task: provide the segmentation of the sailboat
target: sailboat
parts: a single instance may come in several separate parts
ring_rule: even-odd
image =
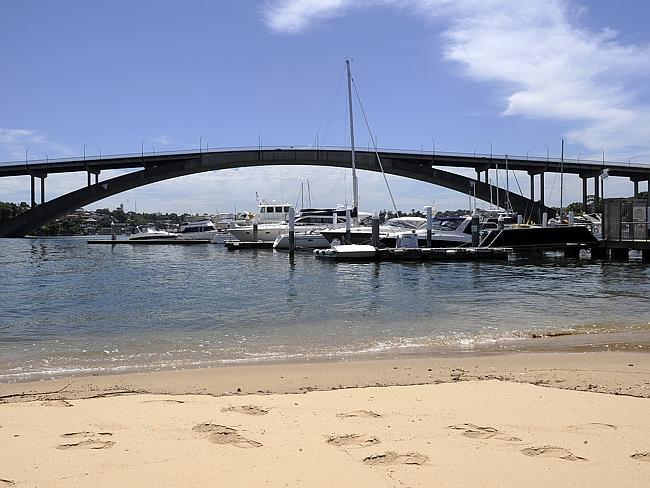
[[[354,134],[353,102],[352,97],[352,77],[349,58],[346,62],[348,93],[348,97],[350,128],[351,157],[353,197],[352,209],[351,213],[353,221],[353,225],[358,225],[358,207],[359,203],[358,194],[358,181],[356,173],[355,143]],[[338,245],[332,245],[330,249],[314,251],[315,255],[326,257],[336,257],[349,259],[374,257],[376,253],[376,249],[374,246],[361,244],[340,244]]]

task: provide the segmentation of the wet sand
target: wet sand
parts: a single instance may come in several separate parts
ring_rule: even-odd
[[[650,355],[644,353],[606,352],[489,355],[439,358],[410,358],[310,364],[277,364],[64,379],[38,382],[0,385],[0,478],[0,486],[538,486],[646,486],[650,475]]]

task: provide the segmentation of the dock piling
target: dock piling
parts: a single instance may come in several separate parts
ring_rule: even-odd
[[[351,218],[350,209],[346,209],[346,224],[345,222],[346,228],[345,237],[346,243],[351,243]]]
[[[379,231],[380,221],[379,216],[375,212],[372,217],[372,237],[371,241],[373,246],[376,248],[380,247],[379,246]]]
[[[427,221],[426,222],[427,249],[432,247],[432,207],[430,206],[426,206],[425,208]]]
[[[294,230],[295,222],[295,210],[292,205],[289,209],[289,215],[288,213],[289,221],[288,223],[289,227],[289,254],[293,254],[295,250],[295,228]]]
[[[472,247],[476,248],[479,244],[480,239],[479,228],[479,215],[477,210],[475,209],[472,215],[471,222],[472,243]],[[431,247],[430,245],[427,247]]]

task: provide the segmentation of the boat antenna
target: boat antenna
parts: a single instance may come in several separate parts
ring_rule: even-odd
[[[350,133],[351,154],[352,172],[353,204],[353,221],[355,225],[358,223],[358,183],[356,173],[355,146],[354,137],[353,112],[352,93],[352,76],[350,66],[350,59],[346,59],[348,90],[349,111]]]

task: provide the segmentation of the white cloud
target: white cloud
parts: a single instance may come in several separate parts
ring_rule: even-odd
[[[71,157],[77,155],[69,146],[50,140],[47,135],[35,130],[29,129],[16,129],[0,128],[0,159],[9,159],[23,161],[25,160],[27,149],[27,158],[30,160],[39,160],[48,158]]]
[[[153,138],[152,141],[158,144],[166,146],[171,144],[174,141],[168,136],[164,135],[160,135],[158,136]]]
[[[570,142],[581,144],[592,151],[602,147],[639,151],[647,148],[650,140],[650,106],[641,101],[636,86],[642,85],[650,65],[650,47],[646,45],[625,45],[617,41],[617,33],[609,28],[596,32],[586,29],[579,21],[587,15],[586,8],[568,0],[545,0],[518,2],[506,0],[279,0],[268,5],[264,15],[265,22],[276,31],[296,33],[306,29],[312,23],[347,14],[354,9],[389,5],[435,22],[444,22],[445,30],[443,34],[445,59],[459,64],[466,75],[478,81],[499,82],[506,94],[503,100],[503,115],[539,118],[571,122],[573,126],[566,135]]]

